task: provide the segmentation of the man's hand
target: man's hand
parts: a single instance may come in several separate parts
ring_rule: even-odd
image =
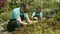
[[[31,21],[31,20],[27,23],[32,24],[37,23],[37,21]]]
[[[27,25],[29,23],[21,22],[22,25]]]
[[[31,20],[27,23],[32,24],[32,21]]]

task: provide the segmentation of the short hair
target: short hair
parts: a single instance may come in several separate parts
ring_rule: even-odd
[[[36,6],[36,10],[38,9],[42,9],[41,8],[40,6]]]
[[[21,3],[21,7],[26,7],[28,4],[29,3]]]

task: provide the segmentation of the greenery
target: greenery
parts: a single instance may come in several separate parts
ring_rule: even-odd
[[[15,34],[60,34],[60,10],[59,9],[60,6],[59,5],[60,5],[60,3],[57,2],[57,1],[52,1],[52,0],[21,0],[21,1],[18,1],[18,0],[12,0],[12,1],[10,1],[10,2],[6,1],[7,4],[5,8],[2,8],[0,9],[0,20],[2,23],[5,22],[9,20],[10,15],[13,9],[17,7],[21,6],[20,4],[25,2],[28,2],[30,7],[29,8],[31,9],[29,9],[29,16],[31,17],[32,12],[35,11],[35,9],[37,5],[41,6],[42,11],[44,13],[44,16],[46,13],[50,13],[51,14],[53,12],[53,10],[55,10],[57,14],[55,16],[49,19],[44,19],[40,21],[39,19],[39,23],[33,24],[31,25],[24,26],[16,30],[16,31],[13,32]],[[0,6],[1,6],[1,3],[0,3]],[[17,1],[17,2],[16,2]],[[18,2],[18,3],[17,2]]]

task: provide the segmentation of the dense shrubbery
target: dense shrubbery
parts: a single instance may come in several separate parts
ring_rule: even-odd
[[[53,21],[50,19],[46,20],[43,21],[45,22],[38,22],[40,23],[30,25],[24,26],[20,28],[13,32],[14,34],[18,34],[16,33],[21,34],[58,34],[60,33],[56,31],[59,31],[60,26],[59,25],[60,23],[54,20]],[[49,20],[49,21],[48,22],[48,20]],[[58,25],[58,23],[59,23],[59,24]]]
[[[58,12],[56,16],[56,18],[59,22],[60,20],[60,12]]]
[[[47,19],[40,21],[39,19],[40,22],[36,24],[29,25],[22,27],[19,29],[18,30],[20,31],[15,31],[15,33],[14,34],[60,34],[55,32],[55,33],[51,30],[53,30],[60,29],[60,21],[59,23],[60,19],[60,13],[58,9],[57,11],[57,15],[55,17],[48,19]],[[29,2],[30,8],[29,13],[31,18],[31,13],[36,9],[34,8],[38,5],[41,6],[41,7],[43,11],[44,12],[48,12],[46,11],[51,12],[54,10],[54,9],[59,7],[57,2],[54,1],[52,4],[51,1],[45,1],[49,3],[46,3],[41,0],[42,1],[38,0],[40,1],[36,0],[38,1],[32,0],[34,1],[30,0],[27,0],[28,4]],[[15,2],[14,0],[10,2],[7,2],[7,7],[8,11],[6,10],[7,9],[1,10],[0,9],[1,16],[0,14],[0,19],[4,20],[5,21],[9,20],[10,14],[10,13],[14,7],[15,8],[17,5],[20,6],[20,4]],[[25,2],[27,1],[22,1],[22,3]],[[53,9],[49,11],[48,9],[49,9]],[[5,13],[2,13],[2,11],[4,12]],[[5,12],[4,11],[7,11],[7,12]],[[45,8],[46,10],[44,10]],[[10,11],[10,12],[9,13],[9,11]],[[46,9],[46,8],[47,8],[47,9]]]
[[[6,0],[0,0],[0,9],[5,7],[6,5]]]
[[[2,19],[5,21],[9,20],[10,14],[10,12],[4,12],[6,13],[2,13],[0,17]]]

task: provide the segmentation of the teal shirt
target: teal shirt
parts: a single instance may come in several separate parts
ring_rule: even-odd
[[[41,11],[39,14],[40,17],[43,17],[43,13]],[[35,13],[37,12],[33,12],[32,16],[35,16]]]
[[[29,18],[28,15],[28,13],[24,13],[24,16],[27,20]]]
[[[21,14],[20,9],[20,7],[18,8],[13,9],[13,11],[10,17],[10,19],[14,19],[19,18]],[[28,19],[28,13],[24,13],[24,18]]]

